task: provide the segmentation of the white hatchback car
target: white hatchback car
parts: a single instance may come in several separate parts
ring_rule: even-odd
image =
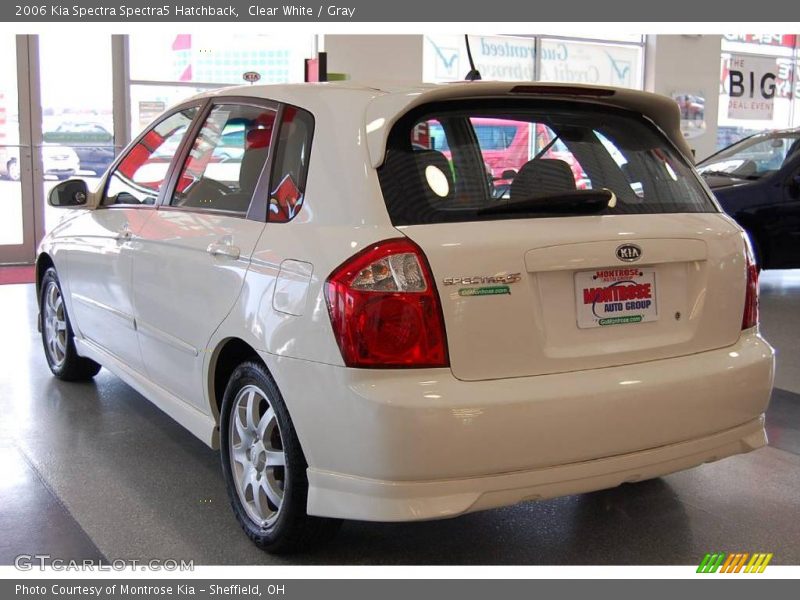
[[[666,98],[637,91],[564,85],[471,82],[440,86],[388,87],[339,84],[240,87],[200,95],[165,113],[121,154],[93,192],[81,181],[66,181],[53,190],[49,202],[75,210],[42,241],[37,263],[40,323],[47,359],[54,374],[64,380],[89,379],[104,365],[219,453],[233,509],[249,538],[274,553],[300,548],[332,532],[339,519],[402,521],[441,518],[531,500],[600,489],[658,476],[764,446],[764,418],[773,380],[773,350],[758,334],[757,273],[743,231],[722,212],[691,165],[676,104]],[[504,153],[513,137],[503,134],[503,121],[511,132],[529,126],[528,150]],[[483,156],[506,160],[501,180],[493,176]],[[217,149],[235,137],[242,148],[223,159]],[[491,135],[476,135],[475,122],[492,119]]]

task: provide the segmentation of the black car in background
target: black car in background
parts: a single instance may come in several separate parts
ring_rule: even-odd
[[[113,133],[101,124],[92,122],[62,122],[54,130],[46,132],[43,137],[45,142],[71,147],[79,157],[81,171],[91,171],[98,175],[102,174],[114,160],[115,154]]]
[[[696,167],[714,192],[724,210],[736,220],[749,234],[760,266],[765,269],[800,268],[800,129],[759,133],[743,139],[701,161]]]

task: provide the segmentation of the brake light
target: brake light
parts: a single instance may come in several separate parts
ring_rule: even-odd
[[[604,88],[589,88],[573,86],[572,87],[560,85],[556,86],[550,85],[529,85],[517,85],[510,90],[510,93],[547,95],[557,95],[607,97],[615,95],[616,91],[612,89]]]
[[[742,322],[742,329],[748,329],[757,326],[759,321],[758,298],[758,284],[759,270],[752,251],[749,240],[745,234],[746,263],[747,279],[744,311]]]
[[[372,368],[405,367],[445,367],[449,365],[444,323],[441,306],[429,265],[421,249],[407,238],[397,238],[376,243],[347,260],[330,275],[326,283],[326,299],[334,333],[345,363],[349,367]]]

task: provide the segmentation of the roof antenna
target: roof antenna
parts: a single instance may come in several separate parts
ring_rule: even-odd
[[[470,47],[469,36],[465,34],[465,39],[467,54],[470,66],[470,72],[466,75],[465,80],[470,81],[480,80],[482,79],[479,71],[475,67]]]

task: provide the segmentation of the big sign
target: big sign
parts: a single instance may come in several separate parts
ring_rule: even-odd
[[[778,70],[775,58],[760,57],[733,54],[730,59],[727,84],[729,93],[728,110],[728,119],[772,120],[773,116]]]

